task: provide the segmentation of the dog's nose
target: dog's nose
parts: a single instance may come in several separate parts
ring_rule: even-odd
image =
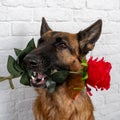
[[[35,70],[40,71],[38,70],[42,71],[46,71],[50,66],[50,60],[47,56],[41,55],[35,55],[31,53],[31,54],[26,55],[24,59],[24,63],[28,70]]]
[[[29,55],[26,55],[24,59],[24,63],[26,67],[31,69],[36,68],[39,66],[39,60],[37,56],[31,54],[27,54]]]

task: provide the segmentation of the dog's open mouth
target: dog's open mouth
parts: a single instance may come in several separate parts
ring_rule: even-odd
[[[47,76],[48,75],[38,72],[33,72],[31,76],[31,85],[34,87],[39,87],[44,88],[46,86]]]

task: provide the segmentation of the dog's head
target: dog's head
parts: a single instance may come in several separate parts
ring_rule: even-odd
[[[81,59],[84,58],[85,58],[86,54],[94,48],[95,44],[95,43],[98,39],[101,33],[102,22],[103,21],[99,20],[86,29],[75,34],[70,34],[72,33],[54,31],[49,27],[44,17],[42,20],[41,30],[40,32],[41,36],[38,42],[37,48],[30,52],[24,59],[24,61],[28,70],[33,72],[33,78],[32,82],[33,86],[38,87],[45,87],[45,84],[47,80],[47,76],[46,72],[49,70],[53,71],[57,69],[58,70],[63,70],[78,71],[81,67]]]

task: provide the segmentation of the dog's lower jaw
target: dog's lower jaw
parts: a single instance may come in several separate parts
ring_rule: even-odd
[[[43,89],[37,89],[37,91],[39,94],[39,95],[36,100],[34,106],[33,110],[34,112],[35,120],[94,120],[93,111],[94,109],[91,101],[88,95],[87,94],[83,84],[80,79],[80,76],[78,75],[71,75],[68,79],[66,83],[65,83],[61,86],[57,88],[55,92],[52,94],[48,93],[47,90]],[[78,90],[74,90],[75,87],[83,88],[80,91]],[[77,94],[79,94],[79,97],[76,99],[75,100]]]

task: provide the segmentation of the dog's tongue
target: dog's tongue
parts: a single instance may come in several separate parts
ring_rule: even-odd
[[[42,80],[42,79],[46,77],[46,75],[39,73],[38,74],[37,78]]]
[[[46,75],[41,73],[36,73],[36,75],[34,76],[32,76],[32,82],[38,84],[42,84],[45,79]]]

